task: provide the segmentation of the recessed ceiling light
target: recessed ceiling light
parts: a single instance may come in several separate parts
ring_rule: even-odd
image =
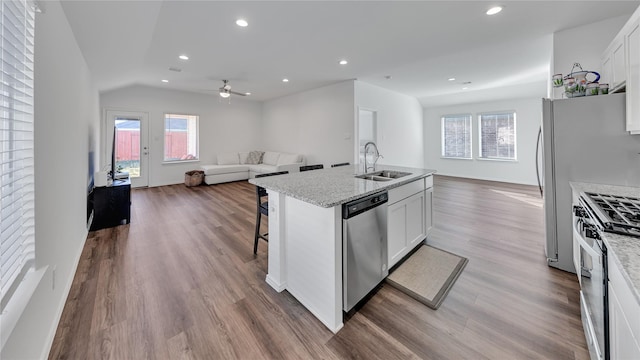
[[[348,64],[348,61],[346,60],[340,60],[339,63],[340,65],[344,65]]]
[[[236,19],[236,24],[241,27],[246,27],[248,26],[248,22],[246,20],[242,19],[238,19],[237,21]]]
[[[289,79],[285,78],[281,80],[283,81],[281,82],[285,82],[285,83],[289,82]]]
[[[454,81],[457,79],[454,77],[450,77],[452,78],[448,78],[448,81]]]
[[[462,90],[466,90],[470,88],[467,87],[463,87]]]
[[[179,59],[184,60],[189,60],[189,57],[186,55],[181,55],[180,54]]]
[[[165,79],[161,80],[163,83],[167,83],[170,81],[168,80]]]
[[[485,13],[488,15],[494,15],[502,11],[503,8],[501,6],[498,6],[491,8]]]
[[[246,92],[245,95],[249,96],[250,94],[251,96],[251,92]]]

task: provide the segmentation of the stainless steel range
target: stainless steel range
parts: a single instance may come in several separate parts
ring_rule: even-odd
[[[603,233],[612,233],[636,237],[640,237],[640,199],[636,198],[585,192],[581,192],[579,199],[579,205],[575,205],[573,213],[574,241],[574,265],[579,275],[581,302],[581,311],[584,329],[592,360],[609,360],[609,329],[608,298],[607,249],[602,239]]]
[[[592,211],[597,219],[596,226],[602,231],[636,237],[640,237],[640,198],[627,197],[584,192],[580,196]]]

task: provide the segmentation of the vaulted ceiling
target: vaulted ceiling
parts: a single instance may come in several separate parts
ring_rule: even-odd
[[[160,1],[62,1],[65,13],[100,91],[107,91],[135,84],[207,93],[216,96],[223,79],[230,80],[233,91],[252,92],[247,99],[263,101],[349,79],[357,79],[418,98],[425,107],[469,99],[535,96],[545,93],[551,52],[551,36],[553,32],[621,15],[630,15],[638,5],[639,1],[502,1],[503,12],[489,17],[484,12],[497,3],[484,1]],[[240,18],[248,20],[248,27],[239,27],[234,22]],[[338,65],[340,59],[349,60],[347,65]],[[189,60],[179,60],[181,54],[189,55]]]

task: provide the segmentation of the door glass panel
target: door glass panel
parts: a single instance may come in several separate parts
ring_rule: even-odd
[[[116,133],[116,149],[115,153],[116,161],[116,169],[120,171],[128,172],[131,178],[140,177],[140,119],[119,117],[116,117],[115,121]]]

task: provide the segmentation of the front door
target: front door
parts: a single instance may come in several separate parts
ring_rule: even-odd
[[[105,151],[103,164],[109,164],[111,161],[113,132],[116,131],[115,144],[115,168],[120,171],[129,173],[132,187],[143,187],[148,186],[149,180],[149,173],[148,169],[149,157],[148,132],[148,114],[143,112],[133,112],[127,111],[107,110],[104,133],[105,137],[103,142]]]

